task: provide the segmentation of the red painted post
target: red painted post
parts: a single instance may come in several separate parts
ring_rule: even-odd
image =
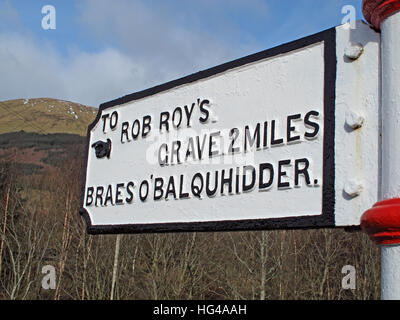
[[[381,186],[382,194],[381,198],[386,199],[377,203],[363,214],[361,218],[361,226],[374,242],[381,246],[381,299],[400,299],[400,197],[400,150],[400,145],[398,141],[400,134],[400,0],[363,0],[362,8],[365,19],[376,29],[381,31],[381,82],[382,92],[381,96],[382,136]]]
[[[370,209],[363,214],[361,218],[361,224],[362,228],[376,244],[381,245],[400,244],[400,198],[393,198],[391,199],[385,200],[378,202]]]
[[[392,14],[400,10],[400,0],[363,0],[362,4],[362,8],[363,14],[366,20],[371,24],[378,30],[382,29],[381,28],[381,23]]]

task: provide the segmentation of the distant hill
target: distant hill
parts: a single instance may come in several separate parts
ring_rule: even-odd
[[[16,132],[0,134],[0,160],[10,161],[17,165],[25,173],[30,174],[42,169],[48,170],[54,167],[59,167],[66,160],[77,155],[76,151],[80,150],[79,155],[84,155],[83,148],[87,138],[76,134],[59,133],[49,134],[42,134],[31,132]]]
[[[75,156],[76,150],[81,150],[82,156],[86,138],[88,125],[93,121],[99,109],[72,102],[47,98],[39,98],[37,99],[21,99],[4,101],[0,102],[0,161],[10,161],[18,167],[20,173],[30,174],[40,172],[44,173],[53,168],[60,166],[71,157]]]
[[[99,109],[72,102],[48,98],[38,98],[36,99],[21,99],[2,101],[0,103],[0,134],[19,131],[41,133],[39,134],[62,133],[76,134],[82,136],[86,136],[88,126],[94,119]]]

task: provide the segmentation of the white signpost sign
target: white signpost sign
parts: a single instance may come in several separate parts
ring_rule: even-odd
[[[88,225],[88,233],[109,233],[236,230],[348,226],[357,226],[363,212],[378,200],[379,127],[378,106],[379,35],[360,21],[355,29],[341,26],[255,54],[146,90],[102,104],[96,119],[88,128],[87,160],[84,177],[81,211]]]

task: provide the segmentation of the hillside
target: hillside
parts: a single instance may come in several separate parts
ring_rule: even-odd
[[[82,149],[85,143],[88,125],[93,121],[97,113],[97,109],[72,102],[47,98],[40,98],[36,99],[21,99],[4,101],[0,102],[0,161],[11,161],[18,167],[21,173],[29,174],[41,172],[45,172],[61,165],[70,158],[77,148]]]
[[[22,130],[26,132],[32,132],[44,134],[53,133],[66,133],[86,136],[88,126],[95,118],[98,109],[73,102],[47,98],[38,98],[36,99],[23,99],[9,100],[0,102],[0,134],[12,132],[18,132]]]
[[[48,170],[55,167],[59,167],[67,160],[76,155],[77,150],[83,151],[83,147],[85,144],[86,137],[75,134],[60,133],[48,134],[43,134],[32,132],[27,132],[22,131],[0,134],[0,160],[10,161],[19,167],[21,173],[30,174],[37,172],[42,169]]]

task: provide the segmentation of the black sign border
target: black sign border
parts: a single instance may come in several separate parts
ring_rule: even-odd
[[[93,123],[89,125],[87,133],[86,155],[84,166],[80,213],[87,224],[87,234],[118,234],[141,233],[187,232],[233,231],[287,229],[304,229],[334,227],[335,223],[334,211],[335,203],[335,153],[334,149],[335,141],[335,109],[336,87],[336,69],[337,65],[336,48],[336,29],[332,28],[316,34],[269,49],[178,79],[101,104],[97,115]],[[303,48],[320,42],[324,42],[324,131],[323,154],[323,193],[322,214],[313,216],[302,216],[283,218],[251,219],[243,220],[227,220],[203,222],[163,223],[142,224],[92,225],[89,214],[84,207],[88,154],[90,147],[90,139],[91,131],[100,119],[102,111],[106,109],[140,99],[183,85],[213,76],[228,70]]]

